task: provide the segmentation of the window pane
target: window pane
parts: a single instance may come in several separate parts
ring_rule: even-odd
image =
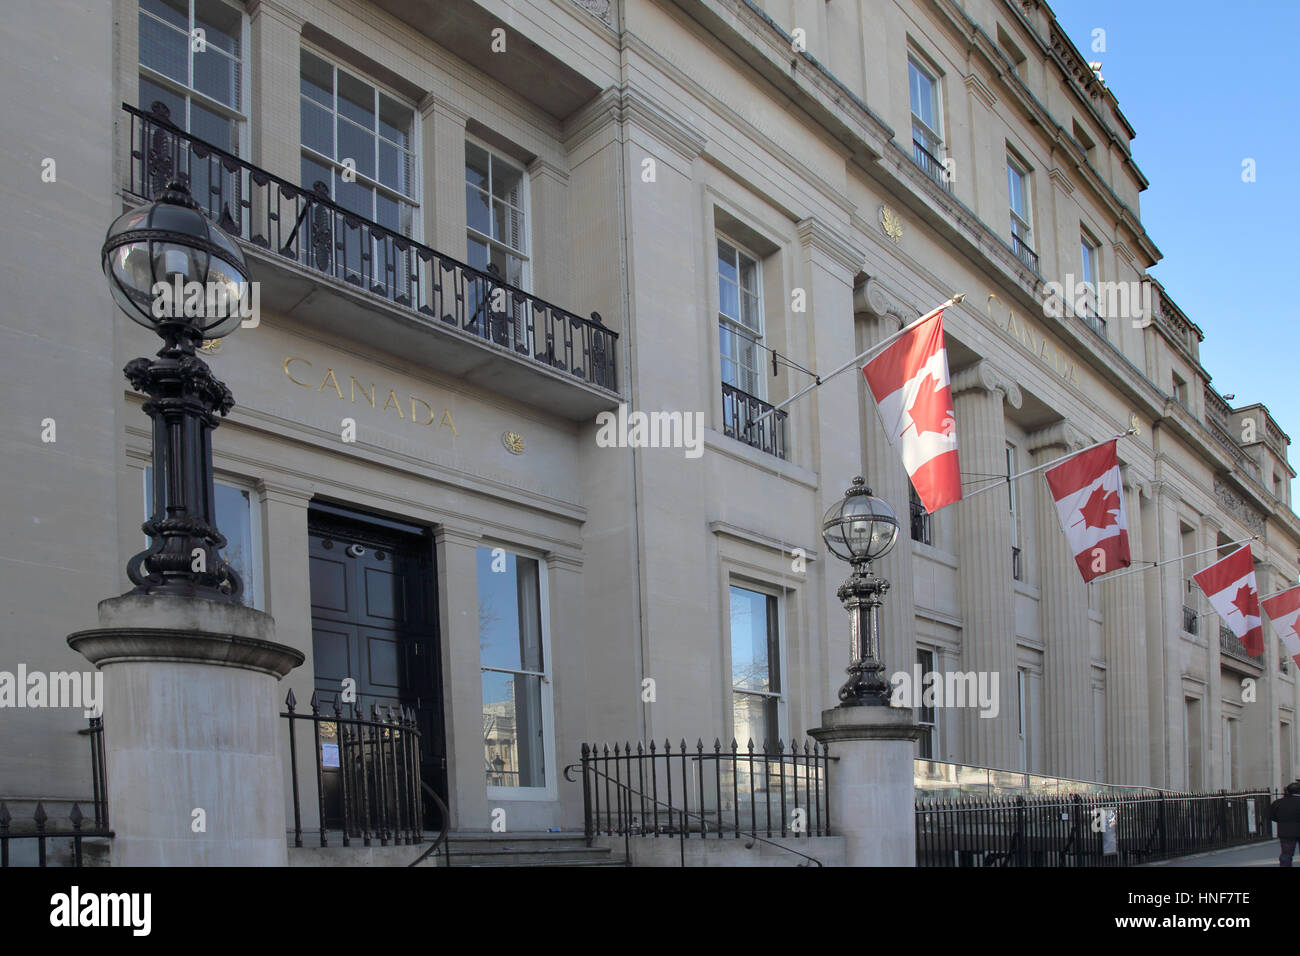
[[[545,787],[545,775],[540,677],[483,672],[482,681],[485,772],[488,786]]]
[[[517,251],[526,253],[525,242],[525,224],[523,212],[494,199],[492,203],[493,207],[493,231],[492,236]]]
[[[227,546],[218,553],[239,574],[244,586],[242,604],[253,608],[257,602],[259,557],[254,548],[252,530],[253,511],[249,492],[240,488],[214,481],[215,525],[227,541]],[[144,509],[146,518],[150,516],[153,504],[152,466],[144,469],[145,486]]]
[[[411,194],[410,174],[411,160],[410,154],[380,139],[379,144],[379,169],[378,178],[381,183],[390,188],[407,195]]]
[[[336,159],[342,162],[347,159],[353,159],[357,172],[371,179],[375,177],[376,140],[373,133],[363,129],[341,117],[337,124],[337,135],[338,139]]]
[[[304,187],[310,191],[314,190],[317,180],[326,184],[328,195],[333,196],[332,187],[332,176],[330,170],[321,164],[304,156],[302,160],[301,181]]]
[[[742,254],[738,254],[740,268],[739,273],[739,283],[742,289],[752,294],[757,294],[758,288],[758,267],[756,261],[749,257]]]
[[[181,128],[186,128],[187,122],[185,101],[183,97],[141,76],[139,80],[139,104],[141,109],[149,111],[155,101],[161,101],[169,108],[171,121]]]
[[[410,148],[410,134],[413,124],[413,110],[380,92],[379,97],[379,134],[402,148]]]
[[[480,547],[477,551],[477,574],[481,662],[483,666],[542,671],[538,564],[535,560],[501,552],[494,558],[492,549]]]
[[[238,151],[237,123],[192,101],[190,112],[190,133],[231,153]],[[204,162],[195,159],[196,166]]]
[[[485,149],[467,141],[466,146],[466,182],[484,190],[488,190],[489,168],[489,156]]]
[[[741,310],[740,321],[748,328],[757,333],[761,330],[761,320],[758,297],[750,292],[741,292]]]
[[[338,91],[338,110],[340,114],[354,121],[364,128],[373,131],[376,127],[375,112],[375,92],[374,88],[342,70],[337,70]]]
[[[310,100],[303,97],[301,101],[301,135],[303,144],[327,156],[334,157],[333,128],[333,114]]]
[[[467,265],[484,272],[488,264],[488,247],[486,243],[470,237],[467,243]]]
[[[234,7],[220,0],[195,0],[195,26],[204,30],[204,39],[207,46],[216,48],[238,58],[241,34],[241,13]],[[196,54],[196,70],[197,60],[200,54]]]
[[[467,183],[466,190],[466,205],[467,225],[472,229],[486,236],[491,236],[491,216],[488,204],[489,200],[486,194],[472,185]]]
[[[239,61],[216,50],[210,48],[207,52],[194,54],[193,65],[194,71],[193,88],[214,99],[233,108],[239,108]]]
[[[769,596],[733,586],[730,589],[730,620],[733,687],[754,690],[776,690],[772,682],[768,620],[768,606]]]
[[[496,198],[503,200],[516,207],[522,206],[522,191],[523,171],[505,162],[494,154],[491,158],[492,192]]]
[[[935,92],[933,79],[918,67],[916,63],[909,60],[909,79],[911,112],[933,131],[938,132],[935,104]]]
[[[733,735],[741,753],[748,753],[748,743],[752,740],[755,753],[761,752],[765,743],[774,751],[778,725],[776,709],[777,705],[776,699],[757,695],[737,692],[733,694]]]
[[[373,219],[374,213],[374,189],[359,182],[345,182],[341,176],[336,176],[335,185],[335,200],[346,209],[366,219]],[[353,259],[352,264],[359,264]]]
[[[375,202],[375,221],[386,228],[395,232],[401,233],[401,212],[399,202],[377,192]]]
[[[725,242],[719,239],[717,244],[718,250],[718,263],[719,275],[735,285],[739,280],[736,268],[736,250]]]
[[[176,30],[141,12],[139,19],[139,55],[140,63],[176,80],[188,86],[189,50],[189,37],[187,29]]]
[[[330,64],[303,49],[301,53],[301,77],[300,84],[301,92],[329,109],[333,110],[333,93],[332,68]]]
[[[139,5],[140,9],[154,14],[168,23],[188,33],[188,0],[140,0]]]
[[[720,275],[719,280],[719,313],[739,322],[740,317],[739,294],[737,287]]]

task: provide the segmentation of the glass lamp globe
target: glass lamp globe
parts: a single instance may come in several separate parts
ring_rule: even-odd
[[[242,321],[239,305],[248,281],[248,268],[239,246],[203,214],[182,181],[171,181],[156,202],[123,213],[110,225],[102,250],[102,264],[114,300],[131,319],[159,333],[163,325],[180,326],[191,339],[220,338],[232,332]],[[185,296],[172,303],[171,311],[156,307],[155,285],[163,282],[174,290],[178,276],[183,287],[196,282],[204,291],[202,306],[185,308]]]
[[[850,563],[874,561],[892,549],[898,537],[899,525],[896,515],[885,501],[873,496],[862,477],[857,476],[841,501],[831,506],[824,518],[822,530],[823,538],[829,550],[838,557]]]

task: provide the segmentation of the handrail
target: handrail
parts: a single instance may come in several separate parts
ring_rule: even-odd
[[[408,864],[408,868],[416,866],[422,862],[442,843],[444,847],[444,854],[445,866],[450,867],[449,835],[449,809],[436,791],[421,779],[421,789],[430,796],[438,806],[441,812],[443,822],[440,834],[415,860]]]
[[[294,184],[186,131],[171,120],[164,104],[155,102],[153,113],[122,102],[122,108],[131,118],[130,171],[125,193],[152,200],[164,181],[203,162],[213,179],[212,196],[196,194],[201,207],[222,229],[257,247],[275,251],[310,268],[381,295],[400,306],[462,328],[476,336],[529,357],[541,365],[568,372],[585,383],[617,394],[616,350],[620,332],[605,325],[596,311],[587,319],[509,283],[498,273],[473,267],[340,205],[328,195],[328,189]],[[464,314],[475,294],[505,303],[489,306],[490,322],[481,322]],[[235,176],[227,196],[226,177]]]
[[[613,779],[616,789],[621,788],[631,795],[635,795],[644,800],[648,799],[653,803],[680,814],[684,817],[693,817],[701,822],[703,827],[708,827],[708,821],[703,815],[694,813],[683,808],[676,808],[652,795],[636,790],[625,783],[612,777],[605,771],[600,770],[593,765],[590,770],[593,774],[605,778],[607,784]],[[755,841],[761,842],[801,857],[819,867],[824,867],[823,863],[816,858],[751,832],[748,836],[750,842],[745,844],[745,849],[752,849]],[[570,775],[570,771],[581,767],[581,764],[569,764],[562,769],[566,782],[577,783]],[[628,828],[624,826],[625,851],[627,859],[630,863],[629,833]],[[685,866],[685,830],[683,826],[680,839],[682,856],[682,865]],[[802,867],[808,866],[808,862],[795,865]]]

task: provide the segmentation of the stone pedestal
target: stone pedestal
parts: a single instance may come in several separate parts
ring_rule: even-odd
[[[809,733],[829,749],[830,755],[839,759],[830,763],[828,787],[832,832],[846,839],[846,866],[916,866],[915,841],[914,741],[920,733],[911,709],[880,706],[836,707],[822,712],[822,726]]]
[[[273,642],[274,622],[270,614],[210,600],[128,594],[99,603],[100,628],[70,634],[68,644],[105,672],[104,713],[108,807],[113,831],[113,866],[287,866],[284,769],[277,747],[283,732],[276,682],[305,659],[299,651]]]

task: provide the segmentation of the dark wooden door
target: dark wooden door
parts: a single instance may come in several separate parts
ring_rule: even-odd
[[[421,730],[421,778],[446,800],[446,771],[433,543],[431,537],[395,529],[391,522],[373,523],[315,509],[309,512],[309,553],[315,683],[324,713],[332,714],[332,702],[348,677],[356,681],[356,702],[367,717],[373,705],[413,708]],[[326,771],[327,825],[341,825],[341,800],[336,772]],[[425,799],[425,825],[436,828],[443,822],[434,804]],[[343,716],[351,716],[351,705],[344,705]]]

